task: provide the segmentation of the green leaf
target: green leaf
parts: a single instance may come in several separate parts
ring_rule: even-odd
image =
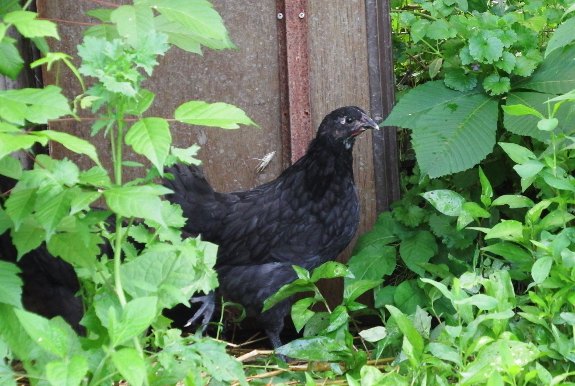
[[[509,205],[510,209],[523,208],[529,208],[534,205],[533,201],[527,197],[520,195],[504,195],[497,198],[492,202],[492,206]]]
[[[45,230],[31,217],[23,221],[18,230],[11,232],[12,240],[18,252],[18,259],[28,252],[35,249],[40,246],[45,239]]]
[[[73,191],[69,190],[65,190],[51,197],[47,202],[43,202],[42,205],[38,206],[38,201],[36,204],[37,208],[36,209],[35,217],[38,222],[46,231],[46,239],[48,242],[58,226],[64,217],[68,215],[70,211],[72,195]]]
[[[496,74],[492,74],[485,78],[483,82],[483,86],[487,92],[491,95],[500,95],[508,92],[511,88],[510,83],[510,79],[507,77],[503,77]]]
[[[15,264],[8,262],[0,261],[0,282],[2,282],[2,286],[0,286],[0,303],[9,304],[21,309],[22,307],[21,297],[22,293],[22,280],[18,275],[21,271]]]
[[[460,94],[460,98],[451,103],[433,108],[425,116],[425,128],[415,127],[412,134],[413,144],[422,174],[427,174],[433,178],[468,169],[476,164],[492,151],[495,141],[495,135],[497,116],[497,102],[483,94],[464,96]],[[468,143],[475,143],[471,148]]]
[[[472,305],[477,307],[482,310],[492,310],[498,306],[499,302],[496,298],[487,295],[481,294],[477,294],[464,299],[454,301],[455,304],[462,305]]]
[[[558,125],[559,122],[557,118],[550,118],[548,119],[541,119],[537,124],[538,129],[540,130],[549,132],[555,130],[555,129]]]
[[[348,304],[356,300],[359,296],[381,284],[384,280],[381,279],[377,280],[364,280],[354,281],[344,286],[344,293],[343,295],[345,303]]]
[[[169,151],[170,146],[172,139],[168,122],[162,118],[155,118],[151,117],[141,119],[131,126],[125,137],[126,144],[131,145],[134,151],[147,157],[156,168],[162,177],[163,175],[164,163]]]
[[[36,201],[36,196],[37,188],[32,189],[27,189],[21,190],[11,193],[5,204],[6,213],[10,218],[14,224],[16,230],[18,230],[20,225],[25,219],[29,217],[34,209],[34,205]]]
[[[105,191],[104,194],[107,203],[111,210],[124,217],[135,217],[153,220],[165,227],[166,225],[163,219],[161,211],[161,201],[159,196],[163,194],[169,194],[172,190],[156,185],[148,185],[144,186],[136,186],[115,188]]]
[[[443,19],[437,19],[430,24],[427,30],[426,34],[429,38],[437,40],[452,38],[456,36],[457,32],[454,28],[450,27],[447,22]]]
[[[53,361],[46,364],[46,376],[48,380],[52,385],[73,386],[79,386],[89,369],[88,361],[84,356],[76,355],[65,361]]]
[[[219,14],[212,8],[212,4],[206,1],[200,0],[150,0],[145,2],[150,5],[168,20],[178,23],[188,30],[201,36],[211,38],[223,40],[227,35],[227,31]]]
[[[123,310],[120,321],[112,317],[109,321],[110,325],[109,332],[112,346],[115,347],[123,343],[132,338],[141,334],[149,327],[156,317],[157,303],[157,297],[144,297],[134,299],[127,303]]]
[[[61,327],[45,318],[21,309],[15,309],[14,311],[18,319],[30,337],[41,347],[48,352],[62,358],[66,358],[68,350],[68,337],[65,331]]]
[[[499,238],[503,240],[516,241],[520,242],[524,240],[523,235],[523,225],[521,222],[514,220],[504,220],[496,225],[485,234],[485,239],[492,239]]]
[[[512,53],[505,51],[502,55],[500,59],[494,63],[495,67],[499,68],[508,73],[511,74],[516,65],[516,57]]]
[[[521,165],[516,165],[512,168],[518,173],[518,175],[525,179],[528,178],[533,177],[540,173],[542,169],[543,169],[545,165],[539,161],[535,160],[530,160]]]
[[[440,212],[446,215],[451,216],[458,216],[462,213],[463,204],[465,203],[465,199],[459,194],[453,191],[449,190],[436,190],[423,193],[422,196],[428,201]]]
[[[69,134],[67,133],[50,130],[44,130],[42,131],[34,132],[34,134],[42,137],[46,137],[53,141],[58,142],[66,148],[78,154],[82,154],[86,155],[95,162],[98,166],[102,167],[98,157],[96,148],[93,144],[85,140]]]
[[[291,316],[295,327],[297,332],[300,332],[307,322],[312,318],[315,313],[314,311],[309,310],[309,307],[318,302],[313,298],[303,298],[294,303],[291,310]]]
[[[62,94],[60,88],[52,85],[48,85],[43,89],[24,88],[24,89],[0,91],[0,115],[6,120],[11,123],[19,125],[24,125],[26,120],[34,123],[43,124],[47,124],[49,119],[55,119],[72,113],[66,99]]]
[[[472,57],[477,61],[483,63],[492,63],[502,57],[504,45],[500,39],[494,36],[487,37],[486,34],[481,33],[469,39],[469,51]]]
[[[560,25],[557,28],[552,35],[547,45],[544,56],[547,57],[550,53],[559,48],[565,47],[575,40],[575,35],[572,33],[575,29],[575,18],[571,18],[566,20]]]
[[[118,351],[112,352],[112,361],[120,373],[130,385],[137,386],[143,385],[144,379],[147,375],[145,360],[140,356],[138,351],[132,348],[123,348]]]
[[[522,88],[530,89],[544,93],[559,95],[572,91],[575,87],[575,46],[572,45],[563,50],[556,49],[547,56],[531,77],[520,83],[515,85],[515,89]],[[529,63],[526,62],[522,64],[526,67]],[[520,57],[518,57],[518,65]]]
[[[144,4],[137,4],[135,5],[124,5],[117,8],[110,13],[110,20],[115,23],[118,30],[119,35],[124,37],[131,46],[137,49],[140,45],[140,42],[145,39],[149,32],[154,30],[153,13],[149,6]]]
[[[19,160],[11,156],[8,155],[0,158],[0,174],[14,179],[20,179],[23,170],[21,164]]]
[[[425,303],[427,299],[426,295],[418,285],[417,280],[405,280],[398,285],[393,294],[394,303],[403,313],[411,315],[416,311],[418,306]]]
[[[499,142],[498,145],[502,147],[502,148],[513,161],[519,164],[523,164],[527,162],[536,158],[535,154],[530,150],[522,146],[512,143]]]
[[[374,245],[369,245],[350,258],[348,263],[349,269],[354,278],[346,277],[344,280],[346,284],[361,280],[378,280],[387,275],[389,275],[394,271],[396,264],[396,248],[392,246],[388,246],[378,247]]]
[[[428,347],[432,355],[437,358],[444,360],[450,361],[461,367],[462,365],[461,358],[461,354],[454,348],[441,343],[429,343]]]
[[[37,13],[26,11],[14,11],[5,15],[4,22],[14,24],[18,30],[23,36],[28,38],[50,36],[59,39],[56,23],[46,20],[40,20],[36,19]]]
[[[3,57],[0,61],[0,74],[4,75],[8,77],[14,81],[24,66],[24,61],[21,57],[19,52],[14,43],[16,43],[16,40],[5,37],[4,40],[0,39],[0,52],[2,52]]]
[[[83,268],[94,269],[97,261],[97,256],[101,253],[99,246],[103,241],[97,234],[90,233],[86,234],[81,234],[78,232],[61,232],[53,235],[47,243],[47,250],[54,256],[59,257],[72,264]]]
[[[174,111],[175,119],[182,122],[196,125],[211,126],[227,129],[235,129],[240,128],[238,124],[253,125],[259,127],[240,109],[234,106],[225,103],[219,102],[211,104],[201,101],[191,101],[181,105]]]
[[[428,231],[422,231],[416,233],[412,236],[403,240],[400,245],[399,250],[401,256],[406,266],[419,275],[424,276],[425,273],[424,269],[419,266],[418,263],[425,263],[438,252],[438,247],[434,236]]]
[[[303,338],[295,340],[287,344],[276,349],[276,353],[278,353],[290,357],[308,361],[338,361],[346,359],[352,354],[344,342],[323,336],[319,336],[317,337]]]
[[[444,79],[445,85],[450,88],[459,91],[471,91],[476,87],[477,83],[477,75],[473,73],[467,73],[461,68],[453,68],[447,72]]]
[[[395,320],[398,327],[412,347],[411,352],[412,356],[407,353],[411,363],[416,367],[420,365],[422,360],[424,347],[424,342],[422,337],[413,325],[413,323],[398,309],[390,305],[385,306]],[[405,347],[405,340],[404,342],[404,349]]]
[[[381,340],[387,336],[387,331],[385,327],[381,326],[377,326],[364,330],[360,331],[359,334],[363,339],[369,342],[376,342]]]
[[[339,277],[343,277],[348,275],[348,268],[344,264],[337,262],[333,261],[329,261],[314,269],[314,270],[309,281],[314,283],[321,279],[329,279]]]
[[[512,105],[502,106],[503,109],[507,114],[516,116],[527,115],[534,115],[540,118],[541,119],[543,118],[542,114],[538,111],[532,108],[526,106],[522,104],[518,104],[516,105]]]

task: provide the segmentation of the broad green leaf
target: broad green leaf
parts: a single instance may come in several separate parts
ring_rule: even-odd
[[[485,236],[485,239],[492,239],[499,238],[504,240],[515,241],[523,241],[523,225],[521,222],[514,220],[505,220],[495,225],[492,229],[489,230]]]
[[[323,264],[319,267],[315,268],[311,276],[310,281],[314,283],[321,279],[327,279],[339,277],[343,277],[348,275],[348,268],[343,264],[334,261],[330,261]]]
[[[18,252],[18,258],[22,257],[26,253],[39,247],[45,239],[45,230],[31,217],[23,221],[18,230],[11,232],[12,240]]]
[[[24,66],[24,61],[21,57],[19,52],[15,45],[16,40],[4,37],[4,39],[0,39],[0,50],[3,54],[3,58],[0,61],[0,74],[4,75],[8,77],[14,81]]]
[[[487,246],[482,248],[483,251],[491,252],[500,256],[524,270],[530,271],[533,263],[533,258],[531,254],[523,248],[513,243],[506,243],[499,243]]]
[[[201,101],[191,101],[181,105],[174,111],[175,119],[182,122],[196,125],[211,126],[227,129],[235,129],[240,128],[238,124],[253,125],[259,127],[240,109],[234,106],[224,103],[219,102],[211,104]]]
[[[14,24],[18,30],[23,36],[28,38],[49,36],[59,39],[56,23],[46,20],[40,20],[36,19],[38,13],[26,11],[14,11],[5,15],[4,22]]]
[[[457,300],[453,303],[460,305],[472,305],[477,307],[482,310],[490,310],[496,308],[499,303],[497,299],[493,297],[486,295],[481,294],[477,294],[461,300]]]
[[[86,155],[95,162],[98,166],[102,167],[97,154],[97,151],[94,145],[87,141],[67,133],[50,130],[44,130],[42,131],[34,132],[34,134],[40,136],[49,138],[51,140],[59,143],[69,150],[79,154],[83,154]]]
[[[494,74],[492,74],[485,78],[482,84],[485,90],[491,95],[500,95],[508,92],[511,88],[510,80],[509,77],[501,76]]]
[[[567,93],[575,89],[575,46],[572,45],[563,50],[555,49],[546,56],[542,63],[528,79],[515,85],[515,89],[522,88],[531,89],[540,92],[558,95]]]
[[[151,117],[141,119],[131,126],[125,137],[126,144],[131,145],[134,151],[147,157],[150,161],[157,169],[161,176],[163,175],[164,163],[169,151],[170,146],[172,139],[168,122],[164,119]]]
[[[344,280],[347,285],[355,281],[368,280],[379,280],[385,276],[390,274],[394,271],[396,264],[396,247],[392,246],[387,246],[379,247],[375,245],[368,245],[353,256],[351,258],[348,263],[350,273],[353,275],[353,278],[347,276]]]
[[[115,347],[138,335],[142,334],[151,324],[156,317],[157,303],[157,297],[144,297],[134,299],[127,303],[124,309],[120,320],[109,320],[110,325],[109,332],[112,346]]]
[[[429,343],[428,347],[431,353],[436,357],[440,359],[450,361],[458,365],[458,366],[462,366],[461,355],[455,348],[446,345],[441,343],[435,343],[431,342],[433,343]]]
[[[326,328],[326,332],[332,332],[337,330],[342,327],[345,328],[350,318],[348,313],[346,307],[342,305],[339,305],[331,312],[329,320],[329,326]]]
[[[105,191],[104,194],[107,203],[111,210],[124,217],[135,217],[153,220],[162,225],[166,226],[163,219],[161,211],[161,201],[159,196],[163,194],[169,194],[172,190],[158,186],[145,185],[147,186],[136,186],[115,188]]]
[[[50,321],[43,317],[27,311],[19,309],[15,309],[14,311],[20,322],[30,337],[41,347],[48,352],[62,358],[66,358],[68,349],[68,337],[65,331],[52,321]]]
[[[385,327],[381,326],[377,326],[364,330],[360,331],[359,334],[364,340],[371,342],[376,342],[380,340],[381,340],[387,336],[387,331]]]
[[[13,90],[0,91],[0,116],[4,117],[8,122],[23,126],[26,120],[34,123],[43,124],[47,124],[49,119],[55,119],[72,113],[66,99],[62,94],[60,88],[52,85],[48,85],[43,89],[28,88]]]
[[[504,195],[497,198],[492,202],[492,206],[508,205],[511,209],[522,208],[529,208],[534,205],[533,201],[527,197],[520,195]]]
[[[20,179],[23,170],[21,164],[19,160],[11,156],[7,155],[8,156],[0,157],[0,174],[14,179]]]
[[[459,194],[453,191],[449,190],[436,190],[423,193],[422,196],[427,200],[440,212],[446,215],[451,216],[459,216],[461,213],[464,202],[465,204],[465,199]]]
[[[440,90],[445,85],[430,87],[417,87],[401,99],[384,123],[386,125],[393,125],[411,128],[414,148],[423,174],[428,174],[433,178],[468,169],[476,164],[492,151],[495,140],[495,135],[497,116],[497,100],[479,92],[475,89],[466,93]],[[412,101],[412,105],[406,105],[407,101]],[[475,143],[470,148],[469,143]],[[436,82],[429,82],[424,85]]]
[[[82,235],[77,232],[62,232],[53,235],[47,243],[47,249],[53,256],[57,256],[70,263],[77,266],[90,269],[94,269],[97,259],[100,254],[99,244],[103,242],[101,238],[96,234],[90,233]]]
[[[399,252],[401,257],[408,268],[419,275],[424,276],[425,272],[424,269],[419,266],[418,263],[427,263],[431,257],[432,257],[438,252],[438,248],[435,237],[428,231],[422,231],[416,233],[412,236],[405,239],[400,243]]]
[[[36,201],[37,188],[29,189],[19,190],[10,194],[5,204],[5,209],[6,213],[10,218],[14,224],[15,230],[19,229],[21,223],[30,216],[34,209],[34,205]]]
[[[499,142],[498,145],[502,147],[502,148],[513,161],[519,164],[525,163],[532,159],[536,158],[535,154],[530,150],[522,146],[512,143]]]
[[[438,40],[452,38],[456,36],[457,32],[454,28],[450,27],[447,22],[443,19],[438,19],[430,23],[426,33],[426,36],[432,39]]]
[[[318,302],[313,298],[303,298],[294,303],[291,310],[291,316],[295,327],[297,332],[300,332],[308,321],[312,318],[315,313],[314,311],[309,310],[309,307]]]
[[[502,56],[504,45],[498,37],[493,36],[489,36],[481,33],[476,36],[469,38],[469,53],[475,60],[481,63],[492,63],[497,60]]]
[[[149,6],[141,4],[134,5],[124,5],[117,8],[110,13],[110,20],[115,23],[118,30],[119,35],[124,37],[131,46],[137,49],[139,47],[140,41],[144,40],[148,33],[154,30],[153,13]]]
[[[0,303],[9,304],[21,309],[22,307],[21,297],[22,293],[22,280],[18,275],[21,271],[15,264],[8,262],[0,261],[0,282],[2,282],[2,286],[0,286]]]
[[[65,361],[52,361],[46,365],[46,376],[52,385],[73,386],[77,386],[81,383],[89,368],[87,359],[84,356],[76,355]]]
[[[218,12],[214,10],[209,2],[201,0],[150,0],[145,3],[149,4],[168,20],[178,23],[188,30],[203,37],[219,39],[225,39],[227,35],[227,31]]]
[[[140,356],[138,351],[132,348],[123,348],[112,353],[112,360],[116,368],[125,380],[132,386],[142,386],[144,379],[147,375],[146,364],[143,358]]]
[[[560,25],[557,28],[553,33],[547,45],[544,56],[546,57],[555,50],[566,46],[575,40],[575,34],[572,33],[575,29],[575,18],[571,18],[566,20]]]
[[[424,278],[420,278],[421,281],[428,284],[432,285],[438,289],[447,299],[454,301],[455,299],[454,295],[452,294],[444,284],[436,281]]]
[[[28,149],[34,145],[35,143],[39,142],[43,145],[47,145],[47,140],[38,137],[32,134],[25,134],[15,135],[0,133],[0,157],[6,156],[15,151],[22,149]]]
[[[280,289],[277,293],[271,296],[264,301],[264,306],[262,312],[268,310],[282,300],[287,298],[292,295],[297,293],[302,292],[314,291],[316,288],[314,284],[302,279],[298,279],[293,282],[282,287]]]
[[[346,359],[352,354],[344,342],[323,336],[319,336],[315,337],[297,339],[287,344],[276,349],[276,353],[282,354],[286,356],[308,361],[338,361]]]
[[[532,272],[532,277],[535,283],[538,284],[542,283],[549,275],[549,273],[553,264],[553,258],[550,256],[543,256],[535,261],[533,265]]]
[[[46,232],[46,240],[49,241],[55,231],[57,226],[59,225],[63,218],[69,214],[73,195],[73,190],[65,190],[50,198],[47,202],[43,202],[40,206],[36,205],[36,210],[35,217],[39,224],[43,227]]]
[[[344,288],[344,292],[343,296],[346,303],[350,303],[354,301],[361,295],[370,290],[374,288],[383,282],[383,278],[378,280],[362,280],[352,281],[345,284]]]
[[[410,315],[415,312],[420,304],[424,304],[427,300],[426,295],[418,285],[416,280],[405,280],[398,285],[393,294],[394,305],[404,313]]]
[[[522,104],[519,104],[515,105],[510,105],[502,106],[504,112],[510,115],[518,116],[527,115],[533,115],[541,119],[543,116],[540,112],[534,109],[529,107]]]

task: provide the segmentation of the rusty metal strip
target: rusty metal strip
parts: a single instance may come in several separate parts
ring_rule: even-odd
[[[366,8],[366,19],[368,58],[368,65],[370,88],[370,104],[371,114],[377,123],[381,123],[389,114],[395,103],[392,48],[392,39],[390,17],[390,0],[365,0]],[[377,211],[382,212],[388,210],[391,204],[400,199],[399,166],[399,160],[397,144],[397,132],[396,127],[383,127],[381,130],[373,133],[373,146]]]
[[[291,159],[292,163],[304,155],[309,141],[313,138],[314,132],[312,126],[311,110],[310,81],[307,12],[307,0],[277,0],[278,18],[278,38],[280,53],[280,90],[283,98],[281,102],[282,112],[282,138],[284,142],[284,163]],[[285,149],[289,143],[289,151]]]

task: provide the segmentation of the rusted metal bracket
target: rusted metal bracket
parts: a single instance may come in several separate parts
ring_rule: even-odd
[[[278,28],[281,110],[282,140],[283,144],[282,155],[284,166],[289,166],[288,161],[292,163],[304,155],[309,142],[314,136],[311,113],[310,78],[309,50],[308,45],[307,0],[277,0],[276,5],[278,24]]]
[[[392,48],[392,41],[390,17],[390,0],[365,0],[368,58],[368,65],[370,89],[370,102],[371,115],[377,123],[381,123],[389,114],[395,103]],[[378,212],[388,211],[391,204],[400,199],[399,170],[398,172],[399,161],[397,145],[397,132],[395,127],[384,127],[380,130],[373,132],[373,146],[376,194],[376,203]]]

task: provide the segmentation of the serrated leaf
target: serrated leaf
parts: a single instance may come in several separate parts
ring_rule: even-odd
[[[571,18],[566,20],[560,25],[557,28],[553,33],[547,45],[544,56],[546,57],[555,50],[566,46],[575,40],[575,35],[572,33],[575,29],[575,18]]]
[[[43,227],[46,232],[46,240],[49,241],[56,228],[64,217],[70,213],[71,201],[73,197],[73,192],[70,190],[65,190],[53,196],[46,202],[42,202],[42,205],[38,206],[37,204],[35,216],[39,224]]]
[[[107,190],[103,193],[110,209],[122,216],[127,217],[135,217],[153,220],[166,227],[161,212],[161,204],[160,195],[172,193],[170,189],[158,186],[145,185],[147,186],[136,186],[115,188]]]
[[[21,190],[11,193],[5,204],[5,211],[14,224],[16,230],[18,230],[21,223],[31,214],[34,209],[34,205],[36,201],[36,196],[37,188],[32,189],[27,189]]]
[[[545,93],[558,95],[567,93],[575,89],[575,46],[570,46],[563,50],[558,49],[551,52],[543,61],[530,78],[516,85],[515,88],[526,88]],[[530,62],[524,61],[523,66],[528,66]]]
[[[211,126],[227,129],[235,129],[240,128],[238,124],[253,125],[259,127],[240,109],[234,106],[225,103],[219,102],[211,104],[201,101],[191,101],[181,105],[174,111],[175,119],[182,122],[196,125]]]
[[[62,95],[60,87],[50,85],[42,89],[27,88],[15,90],[4,90],[0,91],[0,116],[4,117],[7,121],[19,125],[24,125],[25,120],[35,123],[42,124],[47,124],[49,119],[55,119],[65,115],[72,114],[66,98]]]
[[[141,119],[131,126],[125,137],[126,144],[131,145],[134,151],[147,157],[150,161],[157,169],[161,176],[163,176],[164,163],[169,151],[170,146],[172,139],[168,122],[164,119],[151,117]]]
[[[427,30],[426,34],[429,38],[437,40],[446,39],[452,38],[456,36],[457,32],[454,28],[450,27],[447,22],[443,19],[437,19],[430,24]]]
[[[54,323],[43,317],[27,311],[19,309],[15,309],[14,311],[18,319],[30,337],[41,347],[48,352],[62,358],[66,358],[68,347],[68,336],[64,330]]]
[[[76,232],[69,233],[64,231],[63,233],[54,234],[47,243],[47,248],[51,255],[58,257],[74,265],[85,268],[94,269],[100,250],[99,246],[102,242],[101,238],[95,234],[81,235]],[[87,244],[84,240],[88,240]]]
[[[503,77],[496,74],[492,74],[485,78],[482,85],[487,92],[491,95],[500,95],[509,91],[511,87],[510,84],[510,79],[507,77]]]
[[[0,282],[2,282],[2,286],[0,286],[0,303],[9,304],[21,309],[23,308],[21,300],[23,280],[18,275],[21,271],[15,264],[8,262],[0,261]]]
[[[102,166],[99,160],[95,146],[89,142],[85,140],[69,134],[67,133],[50,130],[42,130],[44,131],[35,132],[36,135],[49,138],[51,140],[59,143],[69,150],[79,154],[84,154],[94,161],[98,166]]]
[[[477,75],[471,72],[467,74],[462,68],[453,68],[446,73],[444,80],[446,86],[452,89],[459,91],[469,91],[475,88],[477,84]]]
[[[16,40],[4,38],[5,39],[0,39],[0,50],[3,54],[3,58],[0,61],[0,74],[8,77],[14,81],[24,66],[24,61],[21,57],[19,52],[15,45]]]
[[[124,37],[131,46],[135,48],[139,47],[140,42],[149,32],[154,30],[153,13],[149,6],[144,4],[137,4],[133,5],[124,5],[117,8],[110,13],[110,20],[115,23],[118,30],[119,35]]]
[[[469,51],[472,57],[479,62],[484,63],[492,63],[502,57],[504,45],[500,39],[494,36],[487,37],[485,34],[480,34],[469,39]]]
[[[35,249],[40,246],[45,239],[45,231],[31,216],[21,223],[18,231],[11,231],[12,240],[18,252],[18,259],[30,251]]]
[[[435,107],[425,114],[425,127],[418,127],[413,130],[412,136],[413,144],[422,174],[427,174],[433,178],[465,170],[473,166],[486,157],[493,149],[495,142],[495,136],[498,104],[496,100],[483,94],[461,96],[460,92],[460,97],[450,103]],[[469,143],[473,143],[475,145],[470,148]]]
[[[349,271],[353,274],[353,278],[346,277],[344,280],[346,285],[358,280],[378,280],[384,277],[384,276],[392,274],[396,266],[396,248],[393,246],[383,246],[369,245],[353,256],[352,256],[348,263]]]
[[[38,13],[27,11],[12,11],[14,12],[7,13],[4,18],[4,22],[14,24],[18,30],[23,36],[29,38],[50,36],[59,39],[56,24],[50,21],[36,19]]]

